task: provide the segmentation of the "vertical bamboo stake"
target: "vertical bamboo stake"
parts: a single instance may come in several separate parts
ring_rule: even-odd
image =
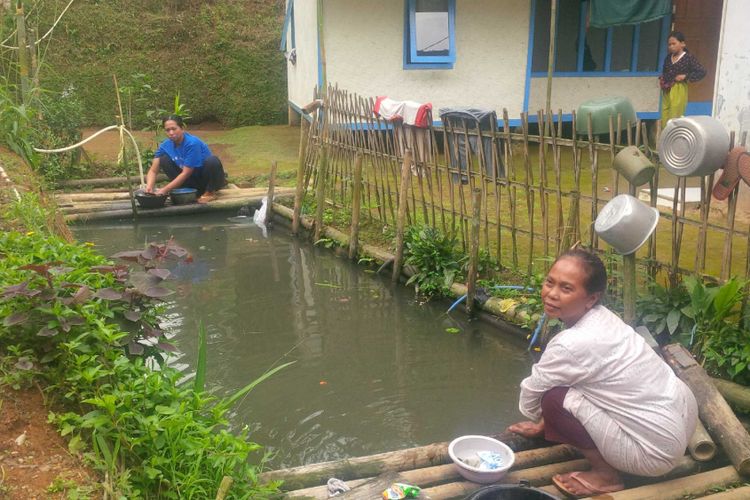
[[[538,188],[540,197],[540,213],[542,220],[543,256],[549,257],[549,224],[548,201],[546,189],[547,181],[546,150],[547,150],[546,137],[550,132],[547,121],[547,115],[541,111],[538,111],[537,115],[539,130],[539,147],[538,151],[539,157],[539,167],[540,175]]]
[[[476,285],[479,256],[481,215],[482,194],[482,190],[478,188],[474,188],[472,195],[472,205],[473,211],[471,223],[471,232],[469,250],[469,259],[467,275],[467,291],[466,308],[467,314],[472,315],[475,309],[475,303]]]
[[[590,231],[590,246],[595,249],[598,245],[598,237],[596,233],[593,229],[593,224],[596,218],[598,211],[598,150],[595,148],[594,143],[592,117],[590,113],[587,116],[587,128],[588,144],[592,176],[592,197],[591,216],[589,225]]]
[[[623,255],[623,286],[624,322],[632,326],[635,324],[636,277],[636,259],[635,253]]]
[[[231,476],[224,476],[220,484],[215,500],[224,500],[226,497],[234,481]]]
[[[320,75],[322,85],[320,86],[324,89],[328,87],[327,78],[327,74],[326,53],[324,39],[325,39],[324,32],[324,0],[317,0],[317,17],[319,61],[321,74]]]
[[[22,100],[24,103],[28,103],[30,89],[29,74],[29,54],[27,48],[27,35],[25,21],[24,5],[22,0],[18,0],[16,4],[16,25],[18,52],[19,75],[21,84]]]
[[[308,141],[307,140],[311,128],[310,123],[302,116],[300,127],[300,139],[299,150],[298,167],[296,181],[292,223],[292,234],[297,235],[299,231],[301,211],[305,192],[304,180],[304,176],[306,165],[306,157]]]
[[[404,154],[402,166],[399,202],[398,208],[396,252],[393,267],[392,281],[397,282],[401,273],[403,263],[405,223],[407,210],[408,196],[407,196],[410,178],[410,170],[412,155],[411,150],[406,149]]]
[[[534,238],[535,234],[534,227],[535,226],[534,215],[535,210],[533,184],[533,176],[530,159],[529,148],[528,116],[525,112],[521,114],[523,134],[525,176],[524,185],[526,198],[527,210],[529,221],[529,244],[527,268],[527,275],[533,275],[534,246]]]
[[[320,159],[318,165],[318,177],[316,181],[316,212],[314,232],[314,242],[319,241],[322,233],[323,219],[325,203],[325,188],[327,168],[328,158],[328,146],[323,143]]]
[[[722,264],[720,274],[720,278],[724,280],[728,279],[731,270],[732,252],[734,232],[736,208],[739,190],[739,183],[733,190],[729,198],[727,218],[728,218],[728,232],[725,237],[723,252]],[[735,140],[735,134],[733,130],[730,136],[730,149],[734,148]],[[702,233],[701,237],[706,237]]]
[[[504,128],[506,139],[508,155],[506,165],[506,175],[507,179],[506,186],[509,204],[511,236],[512,265],[514,269],[518,269],[518,250],[517,237],[516,214],[516,187],[514,183],[516,181],[515,170],[512,148],[512,139],[510,131],[510,125],[508,111],[504,107],[503,116]]]
[[[275,188],[276,177],[277,171],[277,161],[273,161],[271,167],[269,178],[269,182],[267,194],[267,208],[265,216],[264,224],[268,227],[272,217],[273,213],[273,204]]]
[[[358,251],[358,241],[360,214],[362,179],[362,165],[363,161],[362,154],[358,152],[355,157],[354,176],[354,183],[352,191],[352,215],[350,233],[349,257],[352,261],[357,257]]]

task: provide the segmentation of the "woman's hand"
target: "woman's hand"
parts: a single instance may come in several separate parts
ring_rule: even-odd
[[[526,421],[520,422],[509,426],[507,430],[525,437],[530,438],[541,437],[544,433],[544,421],[543,419],[538,422]]]
[[[680,82],[685,81],[687,77],[687,75],[685,74],[680,74],[675,76],[675,81]]]

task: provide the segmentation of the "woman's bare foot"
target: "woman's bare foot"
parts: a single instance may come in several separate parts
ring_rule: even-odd
[[[507,431],[515,433],[528,438],[534,438],[543,436],[544,432],[544,424],[543,420],[539,422],[525,421],[514,424],[508,427]]]
[[[572,496],[579,497],[585,497],[614,492],[624,489],[622,478],[619,472],[605,461],[598,449],[580,449],[581,452],[591,465],[591,469],[587,471],[574,472],[566,474],[558,474],[553,477],[553,481],[560,490]]]

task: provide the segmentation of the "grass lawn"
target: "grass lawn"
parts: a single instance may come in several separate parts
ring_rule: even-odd
[[[223,129],[219,127],[203,126],[196,128],[188,128],[188,131],[205,141],[216,155],[219,156],[232,181],[239,183],[249,182],[263,184],[273,161],[277,161],[282,186],[288,184],[289,179],[293,179],[297,164],[299,141],[299,128],[285,125],[273,125],[269,126],[251,126],[234,129]],[[117,161],[119,138],[117,132],[110,132],[102,135],[86,144],[85,150],[93,162],[112,165]],[[140,147],[154,149],[163,135],[156,138],[153,132],[138,131],[134,133],[139,143]],[[90,136],[95,130],[84,130],[84,137]]]

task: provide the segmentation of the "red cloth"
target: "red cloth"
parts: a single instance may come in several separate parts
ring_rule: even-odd
[[[429,113],[432,109],[432,103],[420,103],[413,101],[398,101],[391,99],[386,96],[377,96],[373,111],[374,113],[388,121],[392,121],[396,120],[401,121],[405,124],[415,126],[421,128],[427,128],[429,125]]]
[[[545,393],[541,400],[542,416],[544,420],[545,439],[549,441],[568,444],[580,449],[595,449],[596,446],[591,437],[582,424],[569,412],[563,406],[564,400],[569,388],[570,387],[554,387]]]

